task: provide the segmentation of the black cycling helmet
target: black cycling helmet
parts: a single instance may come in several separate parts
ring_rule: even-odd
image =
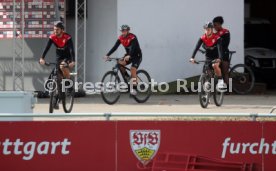
[[[128,30],[129,32],[130,28],[128,25],[122,25],[120,30],[123,31],[124,30]]]
[[[56,21],[55,23],[54,21],[54,26],[63,30],[65,29],[64,25],[62,21]]]
[[[214,28],[213,23],[212,22],[208,22],[202,27],[205,29],[210,28]]]

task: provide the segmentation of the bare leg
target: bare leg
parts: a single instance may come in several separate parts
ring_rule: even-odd
[[[69,68],[65,67],[67,64],[66,62],[61,62],[60,68],[63,74],[63,77],[67,79],[70,79],[70,72]]]
[[[135,87],[138,83],[137,80],[138,82],[137,77],[137,68],[133,67],[131,67],[131,77],[133,81],[132,83]]]
[[[217,63],[213,64],[213,66],[215,73],[218,78],[221,78],[222,77],[222,73],[220,67],[220,63]]]
[[[122,60],[120,60],[119,63],[121,65],[120,68],[121,71],[124,75],[126,73],[126,69],[123,67],[121,66],[126,66],[127,65],[126,61]]]
[[[61,69],[61,70],[63,74],[64,78],[69,79],[70,79],[70,70],[68,68],[65,68]]]

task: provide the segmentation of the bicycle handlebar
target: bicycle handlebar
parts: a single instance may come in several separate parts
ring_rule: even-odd
[[[123,58],[112,57],[108,57],[110,58],[106,59],[106,61],[110,61],[114,60],[118,61]]]
[[[56,64],[56,63],[45,62],[45,66],[57,65]]]
[[[47,62],[46,61],[44,65],[46,66],[57,65],[57,63]],[[59,64],[61,65],[68,66],[65,64]]]
[[[195,64],[206,63],[213,63],[211,64],[217,63],[217,59],[213,59],[215,60],[206,60],[198,61],[194,61]]]

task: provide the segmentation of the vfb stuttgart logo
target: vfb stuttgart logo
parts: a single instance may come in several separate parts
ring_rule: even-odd
[[[160,130],[130,130],[130,141],[132,150],[138,159],[143,165],[147,165],[154,157],[156,154],[159,148],[160,144],[161,133]]]

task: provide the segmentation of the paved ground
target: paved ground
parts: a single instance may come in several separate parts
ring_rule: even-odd
[[[180,113],[268,113],[273,106],[276,105],[276,95],[245,95],[247,96],[231,95],[225,96],[224,103],[222,107],[217,107],[213,104],[209,105],[208,109],[202,109],[199,104],[198,97],[197,95],[156,95],[151,97],[147,103],[143,104],[137,104],[134,100],[130,98],[126,95],[122,96],[118,103],[114,105],[108,105],[104,103],[99,95],[91,95],[84,98],[76,98],[76,102],[73,109],[72,113],[94,113],[101,112],[99,113],[120,112],[128,113],[135,112],[145,112],[149,113],[152,112],[171,113],[175,112]],[[36,104],[34,112],[37,113],[48,113],[48,103],[49,99],[38,99],[38,104]],[[58,113],[62,113],[63,111],[59,109]]]

